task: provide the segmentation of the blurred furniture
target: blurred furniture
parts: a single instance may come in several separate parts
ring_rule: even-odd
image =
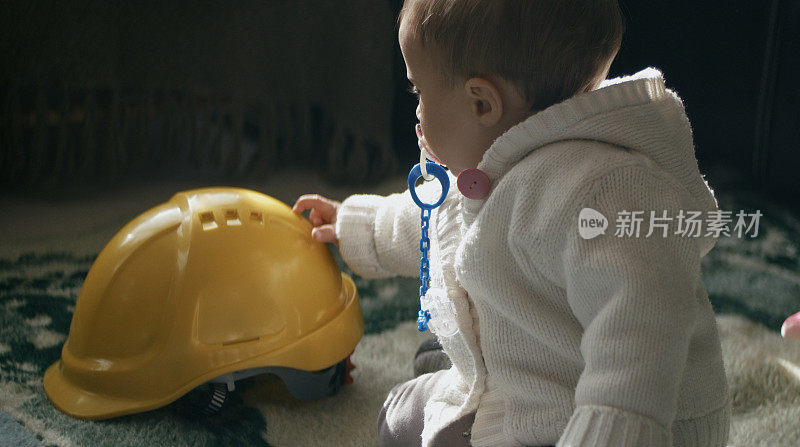
[[[113,184],[120,180],[200,174],[229,181],[263,176],[289,165],[304,165],[324,170],[333,181],[371,182],[392,171],[396,163],[391,141],[393,19],[389,5],[371,0],[331,2],[325,0],[208,2],[181,0],[168,2],[38,1],[11,0],[4,2],[0,22],[0,115],[0,184],[5,188],[19,190],[56,188],[69,184]]]

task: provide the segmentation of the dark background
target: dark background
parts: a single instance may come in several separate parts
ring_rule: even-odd
[[[714,188],[759,191],[795,207],[800,189],[800,124],[800,87],[792,75],[800,70],[800,0],[731,0],[725,3],[681,0],[620,0],[627,27],[620,53],[611,68],[610,77],[632,74],[650,65],[663,71],[666,83],[682,97],[693,127],[700,169]],[[119,8],[131,8],[134,3],[83,1],[70,11],[71,17],[83,14],[87,20],[78,27],[55,16],[40,20],[30,16],[47,14],[49,2],[7,2],[0,13],[6,31],[1,31],[3,76],[0,82],[0,188],[22,194],[51,194],[68,186],[113,188],[122,184],[174,174],[159,168],[175,151],[167,137],[148,150],[156,154],[133,154],[127,148],[104,145],[103,121],[91,139],[94,152],[86,153],[85,140],[78,131],[72,143],[62,141],[61,157],[70,157],[53,173],[58,138],[36,142],[36,122],[20,120],[14,110],[36,111],[36,87],[18,81],[42,76],[42,73],[24,73],[14,67],[47,66],[20,62],[43,57],[27,49],[35,47],[30,41],[45,30],[7,31],[22,19],[29,27],[58,28],[60,50],[71,64],[95,64],[98,58],[119,58],[118,47],[102,45],[103,33],[109,25],[103,20],[104,14],[119,14]],[[260,166],[275,170],[288,166],[304,166],[327,171],[330,180],[370,185],[389,175],[402,175],[418,158],[413,130],[415,99],[406,92],[407,83],[398,45],[393,46],[393,104],[391,112],[391,148],[366,145],[367,160],[375,165],[368,175],[336,176],[342,167],[329,165],[332,158],[325,156],[329,141],[324,138],[325,109],[312,108],[311,123],[321,136],[309,142],[309,149],[299,155],[285,147],[259,146]],[[246,113],[238,115],[220,113],[213,124],[232,128],[239,140],[258,139],[264,124]],[[268,170],[232,169],[230,165],[208,177],[209,181],[234,183],[264,175]],[[83,35],[95,33],[98,51],[87,58],[71,36],[72,30]],[[244,58],[234,45],[226,49],[222,41],[215,50],[237,55],[238,70],[271,55],[248,54]],[[219,26],[247,15],[247,8],[231,8]],[[395,17],[403,1],[399,0],[377,0]],[[219,164],[219,154],[210,153],[212,160],[198,160],[195,153],[194,165],[209,167]],[[49,85],[60,85],[59,72],[51,69],[45,76]],[[134,103],[141,94],[134,81],[125,92]],[[98,90],[93,98],[100,110],[104,106],[103,91]],[[357,26],[370,18],[353,16],[352,22],[339,25]],[[287,0],[271,0],[260,4],[275,6]],[[147,67],[136,66],[137,72],[147,72]],[[191,2],[178,2],[183,7],[191,8]],[[291,140],[276,138],[290,147]],[[309,1],[309,18],[315,14]],[[148,8],[148,1],[135,6]],[[38,154],[32,147],[45,147]],[[194,49],[202,57],[203,47]],[[16,85],[7,74],[13,72]],[[171,46],[166,41],[160,51]],[[394,28],[385,31],[394,36]],[[75,126],[81,126],[79,114]],[[218,88],[219,83],[204,88]],[[351,135],[343,137],[346,145]],[[64,11],[63,5],[53,11]],[[87,79],[97,73],[86,73]]]

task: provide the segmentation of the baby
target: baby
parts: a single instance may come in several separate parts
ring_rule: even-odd
[[[377,421],[381,445],[500,446],[725,446],[730,422],[730,402],[715,319],[700,274],[700,261],[716,243],[713,236],[690,224],[689,215],[713,218],[717,201],[698,170],[689,122],[679,95],[666,87],[660,71],[650,67],[630,76],[605,79],[622,40],[623,20],[616,0],[406,0],[399,18],[399,41],[418,105],[420,147],[448,169],[452,187],[430,219],[430,286],[445,289],[451,312],[437,316],[455,324],[458,332],[435,335],[453,365],[398,385],[390,392]],[[407,191],[387,196],[353,195],[341,203],[316,195],[303,195],[294,206],[295,213],[311,208],[312,236],[318,241],[336,243],[345,262],[361,277],[420,276],[420,211]],[[432,204],[438,196],[438,180],[417,187],[418,194]],[[468,189],[477,183],[485,186],[484,194]]]

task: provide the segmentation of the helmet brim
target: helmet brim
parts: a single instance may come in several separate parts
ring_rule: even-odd
[[[179,397],[178,395],[173,399],[163,399],[146,401],[116,398],[97,394],[84,390],[65,378],[61,370],[61,359],[48,368],[44,375],[43,382],[46,395],[56,408],[66,414],[75,418],[93,420],[110,418],[145,411],[163,406]]]

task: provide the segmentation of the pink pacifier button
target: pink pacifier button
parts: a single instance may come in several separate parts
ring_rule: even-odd
[[[460,172],[457,178],[457,186],[460,192],[466,197],[474,200],[478,200],[482,199],[488,195],[490,188],[490,181],[488,176],[482,171],[471,167]]]

